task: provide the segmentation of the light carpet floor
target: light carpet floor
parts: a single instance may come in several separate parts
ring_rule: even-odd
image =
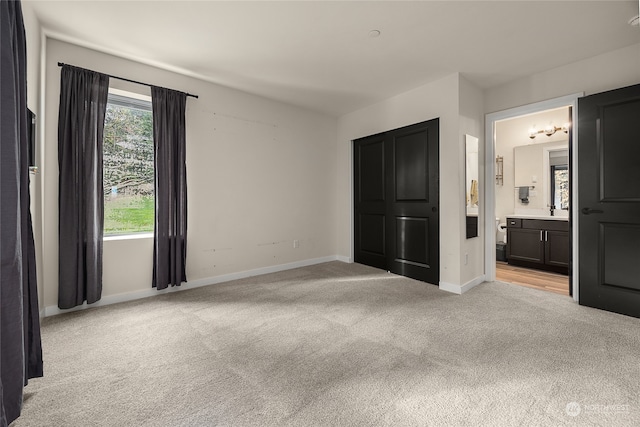
[[[45,378],[31,380],[26,389],[23,415],[11,426],[280,426],[573,425],[640,426],[640,320],[580,306],[567,297],[498,282],[482,284],[460,296],[441,291],[437,287],[360,265],[334,262],[52,317],[42,321]]]

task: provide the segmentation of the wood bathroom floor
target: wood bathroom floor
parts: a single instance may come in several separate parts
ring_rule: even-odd
[[[565,275],[555,273],[509,265],[509,263],[498,261],[496,264],[496,280],[511,283],[522,286],[539,289],[563,295],[569,295],[569,277]]]

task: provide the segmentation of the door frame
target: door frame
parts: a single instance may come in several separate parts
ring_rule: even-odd
[[[572,131],[571,152],[572,168],[571,172],[572,184],[572,195],[571,199],[572,213],[571,217],[572,227],[571,253],[572,269],[572,281],[573,299],[579,302],[578,251],[578,213],[576,209],[578,205],[577,176],[578,167],[577,160],[578,142],[575,127],[577,123],[578,111],[578,98],[584,96],[584,91],[573,94],[487,114],[485,116],[485,196],[484,200],[485,212],[485,258],[485,281],[496,281],[496,247],[495,218],[495,146],[496,142],[495,123],[499,121],[536,113],[552,109],[564,107],[572,107]]]

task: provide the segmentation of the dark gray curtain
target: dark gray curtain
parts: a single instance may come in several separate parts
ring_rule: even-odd
[[[0,0],[0,254],[1,258],[0,287],[0,426],[6,426],[20,416],[23,388],[30,378],[42,376],[42,357],[35,263],[35,254],[29,205],[29,175],[28,171],[26,97],[26,43],[20,2]]]
[[[58,127],[59,199],[59,285],[58,306],[63,309],[81,305],[86,300],[90,305],[101,298],[102,282],[103,219],[104,215],[103,194],[103,133],[109,82],[109,76],[84,69],[65,65],[61,68],[61,86]]]
[[[187,205],[185,127],[186,94],[164,88],[152,87],[153,131],[155,154],[155,215],[153,281],[152,286],[162,290],[170,286],[177,286],[186,281],[185,264],[186,259]]]

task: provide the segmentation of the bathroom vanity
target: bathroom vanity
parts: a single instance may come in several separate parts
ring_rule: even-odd
[[[522,215],[507,216],[507,260],[509,264],[545,270],[555,271],[559,273],[568,274],[568,270],[570,254],[569,225],[567,217],[538,216]]]

